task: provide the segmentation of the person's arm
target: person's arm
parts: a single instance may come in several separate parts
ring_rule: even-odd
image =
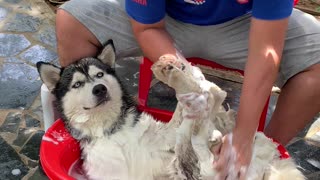
[[[222,146],[219,160],[215,163],[215,167],[221,179],[223,179],[227,176],[236,177],[240,174],[240,179],[245,179],[246,173],[252,157],[252,148],[254,136],[257,128],[262,111],[272,87],[276,79],[278,72],[283,49],[285,36],[288,25],[288,18],[270,21],[268,20],[260,20],[252,17],[249,38],[249,45],[248,60],[245,68],[244,83],[243,83],[239,109],[237,117],[236,126],[232,134],[223,139],[225,140]],[[229,169],[225,167],[236,167],[233,169]],[[235,166],[230,166],[232,164]]]
[[[177,52],[173,40],[169,34],[166,30],[165,25],[166,5],[166,1],[145,1],[145,3],[141,3],[144,1],[138,1],[126,0],[125,2],[126,11],[130,18],[133,33],[137,41],[145,56],[149,58],[153,62],[158,61],[159,57],[165,54],[171,54],[176,55]]]
[[[130,19],[132,26],[133,32],[144,54],[144,56],[148,57],[150,60],[154,62],[158,60],[160,56],[164,55],[165,54],[171,54],[176,55],[176,49],[174,45],[174,43],[171,37],[165,28],[165,24],[164,19],[156,23],[150,24],[143,24],[138,22],[133,19]]]
[[[288,18],[279,20],[269,21],[252,18],[249,39],[249,45],[248,60],[245,69],[244,83],[243,83],[237,120],[235,131],[240,131],[240,133],[244,135],[253,136],[257,128],[262,111],[267,99],[271,92],[271,89],[275,81],[278,74],[284,44],[284,40],[288,24]]]

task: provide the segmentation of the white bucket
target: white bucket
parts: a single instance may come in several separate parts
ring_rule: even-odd
[[[55,109],[53,105],[54,97],[48,89],[46,85],[44,84],[42,84],[41,89],[41,101],[43,112],[44,130],[47,131],[47,130],[54,122],[58,117]]]

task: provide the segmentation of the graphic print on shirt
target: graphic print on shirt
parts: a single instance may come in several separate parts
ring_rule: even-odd
[[[201,5],[205,3],[207,1],[205,0],[184,0],[184,2],[197,5]]]
[[[146,6],[147,4],[147,0],[132,0],[132,1],[141,5]]]

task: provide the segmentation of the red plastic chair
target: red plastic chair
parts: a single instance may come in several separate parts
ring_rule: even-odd
[[[153,74],[151,70],[152,63],[149,59],[145,58],[144,57],[140,65],[139,81],[138,100],[138,108],[142,111],[147,112],[154,116],[157,119],[164,122],[168,122],[171,119],[173,112],[171,111],[160,109],[155,108],[147,106],[147,103],[150,86],[152,80],[152,76]],[[242,74],[242,76],[244,72],[241,70],[234,69],[225,67],[221,65],[214,62],[199,58],[188,58],[186,59],[194,65],[204,65],[209,67],[218,69],[238,72]],[[260,119],[258,129],[258,131],[263,131],[264,129],[266,118],[268,107],[270,96],[269,96],[262,113]]]

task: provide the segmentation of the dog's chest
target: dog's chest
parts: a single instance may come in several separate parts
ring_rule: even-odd
[[[85,158],[84,161],[84,168],[90,179],[111,179],[109,180],[118,179],[129,179],[127,168],[126,159],[124,155],[120,146],[116,144],[112,141],[106,140],[107,141],[98,140],[92,144],[85,146],[82,153],[83,153]]]
[[[135,132],[141,132],[141,131],[130,130],[126,131],[122,131],[114,135],[110,138],[107,137],[101,138],[90,144],[84,147],[83,152],[85,158],[84,167],[86,172],[90,175],[90,179],[131,179],[135,180],[142,179],[154,179],[154,176],[161,176],[170,161],[173,156],[169,153],[164,153],[161,149],[161,145],[153,144],[152,137],[143,137]],[[151,142],[150,144],[144,142]]]

